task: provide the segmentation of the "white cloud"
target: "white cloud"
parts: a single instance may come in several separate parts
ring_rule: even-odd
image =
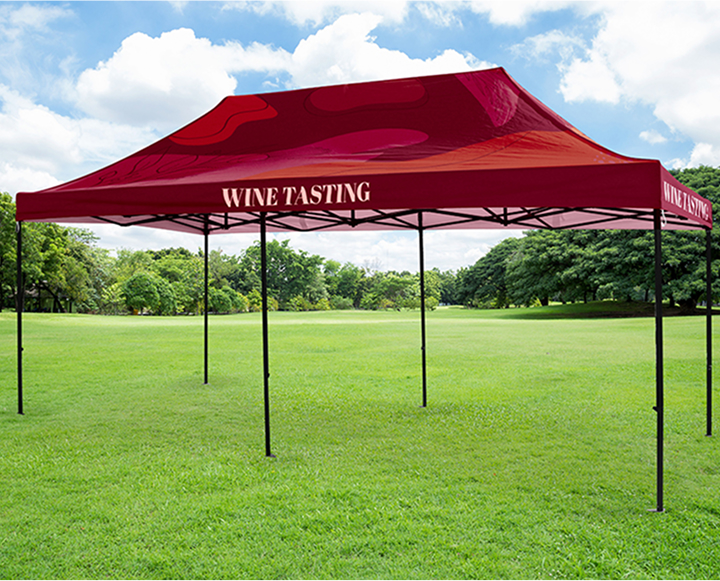
[[[718,2],[656,2],[602,2],[585,4],[583,9],[594,11],[602,16],[601,26],[586,54],[560,66],[563,77],[560,89],[567,101],[593,100],[612,103],[625,102],[640,102],[653,106],[655,115],[672,130],[687,136],[697,143],[700,151],[705,151],[699,144],[708,144],[714,151],[720,148],[720,110],[717,105],[720,93],[720,6]],[[705,158],[705,154],[693,152],[693,159]]]
[[[184,8],[188,5],[189,1],[187,0],[169,0],[170,5],[172,6],[175,11],[181,14],[183,13]]]
[[[294,86],[308,86],[444,73],[491,67],[489,63],[479,61],[473,56],[448,49],[431,59],[414,59],[401,51],[387,49],[378,45],[370,34],[382,21],[382,17],[369,13],[344,15],[331,24],[300,42],[292,55],[289,70]]]
[[[206,38],[197,38],[191,29],[177,29],[153,38],[142,33],[135,33],[124,40],[121,46],[110,59],[81,74],[76,87],[78,106],[87,113],[105,120],[155,128],[162,131],[172,130],[203,114],[227,95],[233,94],[237,82],[232,73],[246,71],[260,71],[267,72],[281,70],[287,67],[287,52],[255,43],[246,48],[237,43],[214,45]]]
[[[685,165],[692,167],[696,167],[702,165],[706,165],[716,167],[720,166],[720,148],[717,144],[699,143],[694,146],[689,162]]]
[[[477,260],[486,254],[500,241],[509,237],[521,237],[523,234],[521,230],[486,229],[481,230],[448,230],[426,231],[425,237],[426,269],[437,267],[441,270],[454,270],[474,264]]]
[[[655,130],[646,130],[648,131],[643,131],[638,135],[641,139],[653,145],[665,143],[668,141],[667,138]]]
[[[0,7],[0,36],[4,37],[5,41],[9,39],[15,39],[24,33],[30,31],[46,31],[49,24],[58,19],[69,16],[71,12],[64,8],[56,6],[47,6],[28,4],[23,4],[17,8],[15,4],[10,4],[5,6]]]
[[[614,104],[618,103],[622,94],[621,89],[616,80],[613,72],[607,65],[601,55],[593,54],[588,60],[574,59],[567,65],[560,65],[560,70],[563,74],[560,90],[565,100],[569,102],[592,100]]]
[[[62,179],[77,177],[79,171],[88,171],[115,160],[120,156],[139,148],[158,136],[148,131],[91,119],[75,119],[60,115],[0,84],[0,157],[3,161],[0,167],[0,175],[5,181],[0,188],[7,191],[28,190],[50,186]]]
[[[34,191],[53,186],[60,182],[50,173],[40,170],[35,170],[25,166],[18,166],[12,163],[0,162],[0,191],[10,193],[13,195],[20,191]]]
[[[521,26],[527,23],[537,13],[561,10],[575,3],[556,0],[471,0],[469,4],[472,11],[481,14],[486,14],[492,24],[510,26]]]
[[[2,107],[0,114],[0,149],[3,161],[12,160],[20,165],[43,171],[53,171],[57,164],[78,164],[83,160],[76,145],[77,139],[76,130],[72,121],[53,112],[46,107],[36,105],[16,92],[0,84],[0,100]]]
[[[467,54],[448,49],[433,58],[415,59],[400,51],[387,49],[378,45],[370,34],[382,21],[382,16],[367,13],[345,15],[299,43],[292,54],[280,48],[254,43],[244,47],[235,41],[216,46],[206,38],[197,38],[192,30],[180,29],[167,32],[156,38],[138,32],[125,39],[112,57],[80,75],[75,91],[78,106],[89,115],[106,121],[150,128],[166,133],[183,125],[204,113],[236,89],[237,80],[232,75],[250,71],[289,77],[288,88],[460,71],[491,66]]]
[[[0,3],[0,76],[6,84],[20,90],[25,87],[31,87],[37,91],[37,70],[53,62],[54,57],[44,52],[44,48],[53,44],[55,35],[49,25],[55,21],[72,15],[70,11],[57,6],[47,6],[36,4]],[[53,89],[47,86],[42,88],[42,92],[47,93]]]
[[[714,167],[720,167],[720,148],[716,145],[705,143],[696,143],[688,158],[676,158],[665,162],[666,167],[674,169],[683,169],[689,167],[697,167],[703,165]]]
[[[562,10],[577,3],[576,2],[553,0],[508,0],[430,1],[414,2],[406,0],[320,0],[304,1],[280,0],[226,2],[224,8],[228,10],[249,10],[257,14],[281,16],[297,26],[321,26],[345,14],[371,13],[380,17],[385,24],[401,24],[411,9],[415,9],[425,18],[434,24],[442,26],[462,25],[462,13],[469,10],[477,14],[486,15],[492,24],[504,26],[523,26],[536,14],[544,12]]]
[[[369,12],[381,17],[383,21],[398,23],[402,22],[408,11],[410,2],[403,0],[315,0],[311,1],[264,1],[230,2],[225,4],[225,9],[244,10],[249,10],[259,14],[276,14],[281,15],[294,24],[302,26],[310,24],[317,26],[330,22],[343,14]]]
[[[511,52],[516,56],[533,60],[539,60],[549,56],[553,56],[558,52],[563,61],[570,59],[578,48],[584,49],[585,42],[581,37],[563,32],[559,30],[553,30],[525,39],[522,43],[515,45],[510,48]]]
[[[116,123],[112,123],[90,118],[85,119],[73,120],[77,133],[77,145],[84,163],[97,167],[103,166],[142,148],[162,137],[157,133],[150,130]]]
[[[420,2],[413,5],[425,19],[436,25],[447,27],[454,26],[462,28],[463,24],[461,18],[458,14],[458,5],[451,2]]]

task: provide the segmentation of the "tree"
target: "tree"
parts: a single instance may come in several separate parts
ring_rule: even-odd
[[[249,312],[258,312],[262,310],[262,297],[261,293],[257,289],[253,289],[249,294],[247,298],[248,302]],[[274,311],[278,310],[278,302],[273,296],[268,296],[267,301],[268,311]]]
[[[549,300],[560,291],[560,281],[558,275],[565,267],[569,266],[569,256],[565,250],[561,236],[562,232],[546,230],[538,230],[527,233],[516,250],[508,259],[506,267],[506,282],[510,301],[517,305],[532,305],[536,300],[545,305],[549,304]]]
[[[595,266],[594,270],[597,281],[597,297],[601,299],[612,298],[618,300],[649,300],[654,292],[654,241],[653,232],[621,230],[600,232],[592,250]]]
[[[32,291],[33,300],[26,303],[26,308],[45,309],[43,294],[51,296],[53,311],[62,311],[74,304],[80,311],[97,312],[103,290],[107,286],[110,257],[108,252],[95,246],[97,238],[87,229],[64,227],[51,223],[24,223],[23,228],[23,272],[25,289]],[[15,206],[9,194],[0,192],[0,308],[13,305],[16,291],[16,239]]]
[[[86,229],[66,228],[67,238],[66,254],[64,266],[65,272],[65,286],[64,291],[68,298],[76,304],[79,311],[97,313],[102,302],[102,294],[110,280],[111,258],[108,250],[95,247],[97,237]]]
[[[368,280],[368,289],[364,294],[360,306],[364,309],[384,309],[419,308],[419,289],[416,278],[408,272],[399,273],[392,271],[387,272],[375,272]],[[413,297],[417,299],[417,304],[412,302]]]
[[[175,301],[175,309],[180,312],[187,313],[199,313],[204,302],[204,264],[202,255],[194,254],[184,248],[172,248],[159,251],[147,251],[148,256],[152,259],[149,263],[143,258],[135,259],[138,268],[154,273],[171,285]]]
[[[437,268],[433,268],[432,271],[436,273],[439,279],[439,292],[440,290],[439,303],[447,305],[454,305],[460,303],[457,285],[458,281],[458,275],[453,271],[441,271]]]
[[[338,297],[351,301],[352,306],[359,308],[364,294],[369,289],[369,280],[367,275],[367,271],[347,261],[333,276],[329,276],[326,272],[326,279],[328,282],[328,291],[331,296]]]
[[[224,254],[221,249],[210,251],[208,263],[210,284],[219,289],[237,283],[240,273],[239,259],[236,256]]]
[[[439,270],[433,269],[434,270],[424,271],[424,280],[426,301],[431,298],[439,303],[441,299],[442,285],[442,279]],[[415,276],[418,283],[418,294],[419,292],[419,273]]]
[[[230,300],[231,306],[232,311],[237,312],[248,312],[248,299],[243,295],[234,290],[232,287],[225,285],[221,290],[228,298]]]
[[[101,295],[100,312],[106,314],[118,315],[125,304],[125,300],[122,291],[122,285],[119,283],[115,283],[104,289]]]
[[[160,300],[156,283],[156,277],[150,273],[146,272],[140,272],[133,275],[122,284],[122,295],[127,306],[135,312],[140,313],[146,309],[153,310],[157,310]]]
[[[153,278],[158,296],[158,302],[156,306],[153,310],[155,314],[162,315],[173,315],[177,313],[177,306],[173,289],[170,283],[166,280],[155,275]]]
[[[211,286],[209,289],[209,295],[208,299],[210,312],[221,313],[228,313],[232,311],[233,305],[231,297],[226,293],[221,290]]]
[[[9,193],[0,192],[0,310],[4,307],[14,306],[16,283],[16,263],[15,206]]]
[[[154,265],[152,251],[133,251],[125,249],[119,249],[114,262],[112,276],[114,282],[123,282],[139,272],[151,272]]]
[[[323,266],[323,273],[327,291],[329,295],[334,296],[338,295],[338,288],[339,280],[338,273],[342,267],[340,262],[330,259],[325,259]]]
[[[322,275],[320,268],[324,259],[317,255],[310,255],[304,251],[296,251],[291,248],[288,240],[281,241],[273,240],[266,245],[268,294],[277,300],[281,308],[285,308],[291,299],[297,296],[302,296],[311,302],[323,298],[326,292],[322,286]],[[259,242],[247,248],[239,263],[239,271],[242,275],[242,287],[236,290],[247,294],[253,290],[260,290],[260,273],[261,259]]]
[[[471,267],[463,270],[458,274],[456,286],[457,287],[456,296],[458,302],[470,306],[481,306],[500,308],[508,307],[510,303],[510,297],[506,277],[506,271],[509,258],[517,251],[521,244],[520,240],[516,238],[508,238],[503,240],[491,249],[486,255],[482,257]]]

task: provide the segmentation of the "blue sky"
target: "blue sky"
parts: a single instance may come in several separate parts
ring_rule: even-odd
[[[720,2],[513,2],[419,2],[346,0],[302,2],[0,2],[0,191],[34,191],[83,175],[141,148],[201,115],[226,95],[266,92],[311,86],[503,66],[524,87],[591,138],[620,154],[661,160],[669,169],[720,163]],[[336,260],[383,269],[417,270],[417,238],[412,233],[281,234],[296,247]],[[426,266],[447,270],[472,264],[508,232],[483,230],[426,234]],[[128,229],[94,226],[103,247],[117,248],[199,247],[202,241],[196,237],[140,228]],[[236,254],[256,239],[250,235],[225,235],[211,238],[212,247]]]

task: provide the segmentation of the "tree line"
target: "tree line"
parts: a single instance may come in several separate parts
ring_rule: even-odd
[[[542,230],[525,232],[521,238],[506,238],[471,266],[456,271],[426,270],[426,308],[433,309],[440,304],[458,304],[470,307],[489,308],[608,299],[639,301],[654,300],[654,245],[652,232],[621,230]],[[202,313],[204,306],[204,255],[181,248],[137,251],[120,250],[115,253],[96,247],[96,238],[89,230],[48,223],[23,224],[23,264],[27,310],[110,314],[143,313],[162,315]],[[419,274],[408,272],[384,272],[332,260],[291,248],[288,242],[273,240],[267,244],[267,272],[270,308],[297,311],[339,309],[420,309]],[[209,311],[219,313],[258,311],[261,307],[260,246],[257,242],[237,256],[214,250],[209,253]],[[663,266],[665,299],[691,311],[705,295],[705,232],[675,231],[663,233]],[[15,206],[9,194],[0,194],[0,307],[11,308],[15,306],[16,284]],[[673,172],[678,179],[712,202],[715,220],[720,220],[720,168],[703,167]],[[719,272],[720,232],[712,230],[713,273]],[[720,279],[713,282],[713,295],[720,295]]]

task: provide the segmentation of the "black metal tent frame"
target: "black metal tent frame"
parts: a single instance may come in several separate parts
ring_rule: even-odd
[[[444,229],[471,227],[474,222],[484,222],[503,227],[534,229],[564,229],[551,226],[547,219],[564,213],[581,211],[593,217],[567,227],[572,229],[593,228],[613,229],[613,224],[629,219],[647,223],[654,233],[655,291],[656,397],[654,409],[656,413],[656,505],[652,512],[664,512],[664,377],[662,289],[662,228],[668,226],[689,227],[689,221],[679,216],[667,216],[659,209],[647,210],[614,208],[483,208],[485,215],[481,216],[459,210],[441,209],[383,211],[375,210],[358,218],[352,210],[349,215],[330,211],[301,212],[249,212],[242,214],[163,214],[151,216],[123,216],[121,220],[98,216],[92,217],[97,221],[124,226],[151,226],[160,222],[171,223],[204,235],[204,383],[208,384],[208,273],[208,237],[212,232],[237,230],[250,227],[260,231],[263,362],[265,455],[272,458],[270,417],[267,263],[266,242],[268,228],[278,231],[317,232],[343,226],[353,228],[370,224],[379,228],[418,230],[419,252],[422,389],[422,408],[427,406],[426,338],[424,260],[424,230],[429,229]],[[706,435],[712,436],[712,357],[711,230],[706,228]],[[22,267],[22,222],[17,222],[17,293],[16,297],[17,331],[18,414],[23,414],[22,317],[24,306],[24,287]],[[435,220],[432,225],[426,225],[423,217],[431,214]],[[303,220],[304,227],[298,227],[287,219]]]

